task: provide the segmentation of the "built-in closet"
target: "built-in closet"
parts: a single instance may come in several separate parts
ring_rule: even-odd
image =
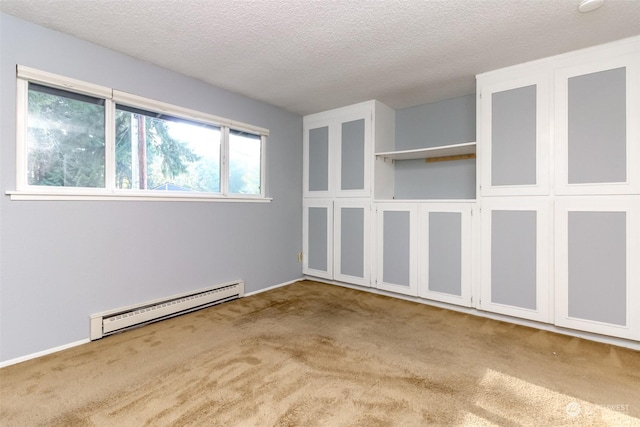
[[[477,75],[476,96],[476,141],[463,140],[400,150],[396,146],[395,111],[374,100],[304,117],[304,214],[303,271],[306,275],[489,312],[601,335],[640,342],[640,36],[616,42]],[[461,198],[454,194],[434,198],[407,198],[406,179],[396,181],[409,161],[415,167],[455,168],[466,161],[475,161],[475,198]]]

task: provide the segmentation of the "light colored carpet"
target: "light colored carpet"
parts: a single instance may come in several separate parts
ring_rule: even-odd
[[[335,286],[306,281],[115,335],[59,353],[0,369],[2,426],[196,426],[200,425],[249,426],[355,426],[490,425],[538,426],[555,425],[640,425],[640,352],[624,349]]]

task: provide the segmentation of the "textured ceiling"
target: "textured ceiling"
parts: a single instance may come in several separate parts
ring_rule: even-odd
[[[1,0],[0,11],[95,43],[300,114],[306,114],[375,98],[397,109],[467,94],[474,92],[475,74],[564,52],[640,34],[640,0],[607,0],[603,7],[583,15],[577,11],[578,0],[185,0]]]

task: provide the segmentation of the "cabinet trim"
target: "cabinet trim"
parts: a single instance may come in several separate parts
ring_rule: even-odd
[[[376,263],[376,275],[375,286],[376,288],[407,295],[418,296],[418,275],[417,262],[418,238],[417,233],[411,231],[416,229],[417,213],[418,208],[416,204],[407,203],[403,204],[394,204],[376,203],[376,255],[375,259]],[[404,286],[392,283],[384,282],[384,212],[409,212],[409,218],[409,286]]]
[[[551,104],[550,89],[551,73],[548,71],[522,77],[515,77],[499,82],[488,83],[482,78],[478,78],[478,90],[480,94],[478,98],[478,156],[480,160],[478,168],[479,194],[483,196],[499,196],[516,195],[521,196],[549,194],[549,178],[550,136],[551,132],[550,121]],[[536,166],[535,171],[536,179],[535,184],[516,185],[492,185],[492,103],[493,99],[492,94],[520,88],[528,86],[536,86],[536,154],[535,158]]]
[[[640,301],[640,265],[638,261],[640,257],[640,198],[632,196],[611,196],[599,198],[570,196],[568,197],[557,197],[555,205],[555,274],[556,278],[555,295],[555,324],[559,326],[628,339],[640,340],[640,312],[637,308],[637,301]],[[568,238],[568,212],[626,212],[626,325],[611,324],[593,320],[569,317],[568,271],[569,267]]]
[[[418,252],[418,294],[422,298],[470,307],[472,303],[472,291],[471,287],[472,269],[472,208],[476,203],[424,203],[418,205],[418,233],[419,237]],[[461,213],[461,261],[461,292],[460,296],[429,290],[430,279],[429,274],[430,269],[429,256],[430,251],[429,240],[429,216],[431,212],[450,213]]]
[[[302,269],[303,273],[314,276],[329,279],[333,279],[333,200],[327,199],[306,199],[303,203],[303,264]],[[327,241],[327,271],[309,268],[309,208],[325,208],[327,211],[327,233],[326,237]]]
[[[334,250],[333,254],[334,258],[333,264],[334,270],[333,279],[339,281],[361,285],[367,287],[371,285],[370,264],[371,242],[371,228],[370,224],[371,204],[370,200],[336,200],[334,203],[334,219],[333,223],[334,227]],[[345,208],[363,208],[363,277],[354,276],[341,273],[341,263],[342,251],[341,240],[342,220],[341,209]]]
[[[551,201],[544,197],[525,197],[520,198],[488,198],[483,200],[481,216],[480,267],[480,299],[478,309],[549,323],[552,322],[551,297],[552,282],[551,267],[551,246],[550,241],[551,225],[550,221]],[[491,265],[492,244],[491,240],[492,220],[492,214],[494,210],[517,211],[536,211],[536,309],[531,309],[492,302],[492,282]]]
[[[640,51],[633,54],[618,56],[595,62],[591,62],[555,70],[555,166],[556,170],[555,181],[556,195],[575,195],[598,194],[603,195],[626,194],[640,194],[640,145],[640,95]],[[570,78],[616,69],[625,67],[626,71],[626,181],[621,182],[591,183],[568,184],[568,82]]]

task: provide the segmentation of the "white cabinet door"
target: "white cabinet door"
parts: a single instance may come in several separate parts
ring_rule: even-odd
[[[312,276],[329,279],[333,279],[333,201],[326,199],[309,199],[304,201],[303,206],[303,273]]]
[[[419,237],[418,265],[419,283],[419,297],[465,306],[471,306],[472,228],[471,219],[472,203],[421,203],[419,207],[418,227]]]
[[[335,196],[340,197],[371,197],[371,181],[373,157],[372,124],[372,105],[366,104],[345,108],[336,121],[336,177],[337,179]]]
[[[332,121],[328,118],[320,116],[313,119],[309,119],[305,118],[304,123],[303,146],[303,193],[304,197],[332,197],[334,184],[333,159],[335,156],[335,142],[331,142],[336,138],[331,133],[335,133],[333,128]]]
[[[365,286],[371,286],[370,276],[371,228],[370,218],[371,208],[371,203],[367,200],[337,200],[334,204],[334,280]]]
[[[481,196],[528,195],[542,195],[549,194],[549,162],[550,112],[549,108],[550,86],[550,73],[544,72],[524,78],[501,74],[478,76],[478,150],[480,192]]]
[[[639,340],[640,334],[640,196],[610,196],[597,198],[589,197],[564,197],[556,199],[555,212],[556,290],[555,325],[618,337]]]
[[[373,115],[375,102],[363,103],[311,115],[304,117],[303,136],[303,178],[304,184],[303,193],[304,197],[370,197],[373,161]]]
[[[484,198],[481,207],[481,297],[478,305],[478,309],[544,322],[550,322],[550,288],[551,277],[549,268],[550,260],[550,202],[547,197],[533,197],[513,198]]]
[[[376,235],[377,239],[376,250],[376,288],[413,296],[417,296],[418,292],[417,279],[417,249],[418,245],[417,232],[417,203],[378,203],[376,207]]]
[[[582,64],[558,69],[555,74],[555,133],[556,193],[560,195],[589,194],[640,194],[640,117],[640,48],[634,53],[596,61],[586,61]]]

